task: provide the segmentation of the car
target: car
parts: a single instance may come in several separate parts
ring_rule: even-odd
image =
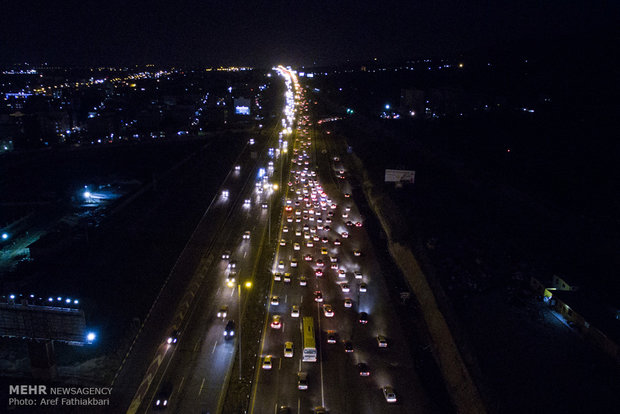
[[[268,355],[264,357],[263,361],[262,368],[266,370],[271,370],[272,368],[272,355]]]
[[[317,302],[323,302],[323,297],[321,291],[315,291],[314,294],[314,300]]]
[[[368,314],[365,312],[360,312],[358,321],[359,321],[360,324],[367,324],[368,322]]]
[[[293,305],[291,311],[291,317],[296,317],[296,318],[300,316],[300,313],[299,306],[295,305]]]
[[[324,247],[322,247],[320,251],[321,253],[321,255],[327,255],[328,253],[328,249]]]
[[[323,230],[327,232],[329,232],[331,229],[332,228],[328,225],[325,225]]]
[[[277,414],[291,414],[291,410],[290,409],[288,406],[280,406],[278,409]]]
[[[250,207],[251,205],[251,200],[249,199],[245,199],[244,202],[244,206],[246,207]]]
[[[349,206],[345,206],[345,210],[346,212],[350,212],[351,211],[351,207]]]
[[[361,251],[359,250],[354,250],[353,252],[354,256],[358,257],[361,256]]]
[[[314,244],[312,240],[308,240],[306,243],[306,245],[309,249],[310,248],[314,247]]]
[[[349,193],[344,193],[344,197],[346,198],[350,198],[351,194]]]
[[[298,372],[298,383],[297,388],[300,390],[307,390],[308,388],[308,382],[307,373],[302,371]]]
[[[345,222],[345,225],[349,227],[353,226],[353,222],[349,220]]]
[[[229,196],[229,191],[227,190],[223,190],[221,194],[223,198],[228,198]]]
[[[236,266],[237,262],[234,260],[230,260],[227,266],[228,269],[232,269],[231,270],[236,268]]]
[[[292,258],[290,264],[291,267],[296,267],[298,266],[298,262],[296,258]]]
[[[365,283],[361,283],[359,287],[359,291],[362,292],[367,292],[367,284]]]
[[[281,281],[282,279],[282,273],[278,272],[275,272],[274,275],[274,281]]]
[[[240,165],[236,165],[235,167],[235,171],[239,171],[241,170],[241,166]]]
[[[283,278],[285,283],[290,283],[291,281],[291,274],[287,272],[284,274],[284,278]]]
[[[281,230],[285,233],[288,233],[289,231],[288,227],[287,226],[283,226],[283,230]]]
[[[226,325],[223,334],[226,340],[227,339],[233,339],[233,338],[235,334],[235,323],[233,320],[229,320]]]
[[[221,257],[222,257],[223,260],[227,260],[230,259],[231,252],[227,250],[223,252]]]
[[[322,237],[320,240],[321,242],[325,244],[329,242],[329,239],[326,237]]]
[[[295,231],[295,236],[302,236],[302,233],[301,229],[297,228]],[[296,243],[297,245],[299,244],[297,243]]]
[[[347,308],[351,308],[352,306],[352,300],[349,298],[345,298],[344,301],[344,307]]]
[[[282,246],[286,246],[286,241],[285,239],[281,239],[279,243],[281,247]]]
[[[248,229],[248,231],[245,231],[243,235],[243,239],[245,240],[249,240],[250,238],[251,233]]]
[[[320,269],[316,269],[315,272],[315,276],[319,277],[323,276],[323,271]]]
[[[355,223],[355,227],[359,227],[358,228],[363,226],[362,222],[358,221],[356,222]]]
[[[270,303],[275,306],[279,305],[280,301],[278,296],[272,296],[271,299]]]
[[[292,223],[293,221],[293,217],[290,215],[287,216],[287,221],[288,223]]]
[[[304,260],[307,261],[311,261],[313,260],[313,256],[311,254],[307,254],[304,256]]]
[[[281,328],[281,324],[280,315],[273,315],[271,324],[270,326],[274,329],[279,329]]]
[[[337,246],[341,245],[341,241],[339,239],[335,239],[333,243],[336,247]]]
[[[179,330],[175,330],[173,331],[172,331],[168,338],[166,342],[169,344],[175,344],[178,342],[179,334],[180,336],[180,332]]]
[[[284,357],[291,358],[289,357],[293,357],[293,342],[287,341],[284,345]]]
[[[353,345],[351,341],[347,340],[345,341],[344,342],[344,349],[346,353],[350,353],[353,352]]]
[[[378,347],[381,348],[387,348],[388,346],[387,340],[385,336],[381,335],[378,335],[377,338]]]
[[[355,280],[356,279],[362,279],[363,277],[362,273],[359,271],[354,271]]]
[[[358,371],[360,376],[370,376],[370,372],[368,367],[366,363],[361,362],[357,364]]]
[[[397,398],[395,393],[393,387],[389,386],[385,386],[382,388],[383,394],[385,398],[388,403],[393,403],[397,402]]]
[[[318,259],[316,262],[316,266],[319,267],[323,267],[324,265],[324,261],[322,259]]]
[[[338,258],[337,256],[330,256],[330,262],[335,263],[337,263],[339,259]]]
[[[169,403],[169,400],[173,390],[173,387],[171,383],[165,383],[160,389],[153,401],[153,410],[162,410],[166,409]]]
[[[322,407],[315,407],[313,410],[313,414],[326,414],[327,412],[325,408],[325,407],[320,406]]]
[[[342,283],[340,286],[343,293],[346,293],[350,292],[350,286],[346,283]]]
[[[349,237],[349,233],[347,232],[342,232],[341,235],[342,238],[346,238],[345,239]]]
[[[295,242],[293,246],[293,248],[295,251],[299,251],[300,249],[300,244],[296,242]]]
[[[334,331],[328,331],[327,334],[327,343],[330,344],[334,344],[337,342],[336,337],[336,335]]]
[[[330,304],[323,304],[323,309],[325,317],[332,317],[334,316],[334,312]]]
[[[334,270],[338,270],[339,268],[339,267],[338,263],[331,263],[330,266],[330,268]]]
[[[284,261],[282,260],[281,259],[278,263],[278,268],[280,269],[284,269]]]
[[[307,286],[307,281],[306,277],[302,275],[301,277],[300,275],[299,281],[299,285],[302,286]]]
[[[218,310],[217,315],[218,318],[226,318],[228,314],[228,306],[224,305]]]
[[[338,272],[337,273],[339,278],[344,278],[346,277],[346,273],[344,269],[338,269]]]

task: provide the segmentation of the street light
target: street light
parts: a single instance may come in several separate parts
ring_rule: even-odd
[[[242,376],[242,346],[241,342],[242,338],[241,334],[242,334],[242,324],[241,301],[241,282],[238,285],[238,303],[239,325],[239,333],[238,337],[239,351],[239,379],[241,382]],[[249,290],[252,286],[252,282],[247,280],[244,284],[245,288]]]

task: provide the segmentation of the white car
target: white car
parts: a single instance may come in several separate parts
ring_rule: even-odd
[[[298,266],[298,262],[297,259],[294,258],[292,259],[291,260],[290,266],[294,268],[295,268]]]
[[[291,317],[299,318],[300,314],[299,306],[295,305],[293,305],[291,311]]]
[[[245,231],[243,235],[243,239],[245,240],[249,240],[250,238],[251,233],[248,229],[248,231]]]
[[[352,300],[349,298],[345,298],[344,303],[344,307],[347,308],[351,308],[352,306]]]
[[[278,296],[272,296],[271,301],[270,300],[271,305],[272,305],[276,306],[280,304],[280,301]]]
[[[299,251],[300,249],[300,244],[296,242],[295,242],[293,246],[293,248],[295,251]]]
[[[283,232],[286,233],[290,230],[288,228],[287,226],[283,226]]]
[[[334,312],[330,304],[323,304],[323,309],[325,317],[332,317],[334,316]]]
[[[347,293],[350,292],[350,287],[347,283],[343,283],[342,285],[341,283],[341,289],[343,293]]]
[[[389,403],[393,403],[397,402],[397,398],[395,393],[392,387],[390,386],[385,386],[382,388],[385,399]]]
[[[362,273],[358,271],[355,271],[354,273],[355,279],[362,279],[363,277]]]

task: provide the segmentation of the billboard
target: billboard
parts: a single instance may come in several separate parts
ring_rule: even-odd
[[[385,182],[409,183],[414,183],[415,171],[409,170],[403,170],[385,169]]]
[[[23,338],[34,340],[51,340],[64,342],[73,345],[83,345],[86,341],[85,317],[83,311],[78,309],[31,305],[0,303],[0,336],[4,337]]]
[[[247,98],[235,98],[234,100],[235,114],[240,115],[250,115],[250,100]]]

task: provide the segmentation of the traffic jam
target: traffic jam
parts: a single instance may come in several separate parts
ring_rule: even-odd
[[[269,300],[269,344],[263,350],[261,368],[268,373],[274,366],[274,358],[295,358],[300,360],[296,374],[297,390],[305,391],[319,382],[317,370],[304,362],[320,362],[321,347],[341,348],[342,357],[354,356],[355,376],[371,377],[370,361],[364,360],[363,353],[355,354],[356,346],[351,337],[351,329],[339,329],[343,325],[359,324],[363,328],[369,321],[369,306],[361,304],[371,301],[368,297],[370,278],[362,267],[364,252],[359,248],[363,221],[348,193],[335,188],[330,195],[319,181],[317,161],[309,129],[311,125],[308,113],[308,104],[295,80],[299,113],[290,164],[290,171],[283,200],[284,206],[280,234],[272,271],[273,282]],[[388,347],[387,338],[381,333],[366,331],[366,335],[373,338],[377,352]],[[391,384],[381,383],[380,387],[386,402],[391,403],[398,401]],[[346,178],[338,156],[329,158],[331,168],[339,180]],[[314,404],[316,413],[325,409]]]

